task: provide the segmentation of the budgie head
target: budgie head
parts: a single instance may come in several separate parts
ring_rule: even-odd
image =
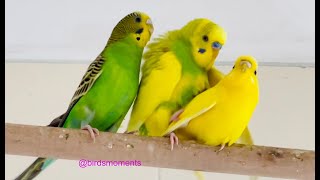
[[[234,65],[232,71],[224,78],[229,82],[228,84],[238,91],[244,90],[247,95],[253,97],[257,97],[258,99],[259,93],[259,87],[258,80],[257,76],[258,64],[254,57],[250,56],[239,56]],[[243,95],[246,96],[246,94]]]
[[[115,26],[109,39],[107,45],[109,45],[124,38],[129,37],[135,42],[138,46],[144,48],[148,41],[149,41],[154,29],[153,26],[151,19],[147,14],[140,12],[134,12],[129,14],[119,21],[117,25]]]
[[[254,57],[250,56],[242,56],[238,57],[233,67],[233,70],[230,72],[233,73],[237,76],[241,76],[240,75],[245,77],[249,77],[251,76],[256,78],[257,70],[258,66],[257,62]]]
[[[183,27],[182,30],[183,34],[186,39],[189,39],[192,47],[192,51],[194,59],[199,66],[208,70],[211,68],[215,60],[218,55],[220,50],[225,43],[227,37],[226,33],[223,28],[209,20],[204,18],[201,18],[193,20]]]

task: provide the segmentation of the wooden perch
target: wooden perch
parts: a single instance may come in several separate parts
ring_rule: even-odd
[[[141,161],[142,166],[150,166],[155,167],[181,169],[246,175],[301,179],[315,179],[315,155],[314,151],[261,146],[248,146],[237,144],[227,147],[218,153],[216,151],[221,147],[214,147],[202,145],[187,141],[182,142],[171,151],[168,138],[156,137],[143,137],[135,135],[115,133],[100,133],[94,144],[87,131],[70,129],[36,126],[12,124],[6,123],[5,128],[5,150],[6,154],[56,158],[61,159],[77,160],[81,159],[119,161],[134,160]]]

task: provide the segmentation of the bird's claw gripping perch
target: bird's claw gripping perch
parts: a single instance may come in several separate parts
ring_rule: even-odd
[[[95,136],[98,136],[99,134],[99,130],[97,128],[93,128],[89,125],[87,125],[81,128],[83,130],[88,130],[89,133],[91,138],[93,139],[93,142],[95,142]]]
[[[172,152],[174,144],[178,145],[178,141],[179,143],[178,138],[175,134],[176,133],[171,132],[173,133],[170,133],[170,137],[171,149]]]
[[[221,144],[221,146],[219,150],[217,151],[219,152],[223,150],[225,146],[225,144]]]

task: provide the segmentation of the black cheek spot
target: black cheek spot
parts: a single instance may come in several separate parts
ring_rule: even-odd
[[[135,38],[139,41],[140,39],[140,37]]]
[[[202,54],[206,52],[206,50],[202,48],[199,48],[198,52]]]
[[[141,28],[137,30],[136,33],[137,34],[141,34],[142,33],[144,29],[142,28]]]

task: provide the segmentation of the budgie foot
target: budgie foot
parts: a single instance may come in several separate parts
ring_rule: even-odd
[[[170,137],[171,149],[172,152],[173,148],[174,144],[178,145],[178,137],[174,134],[176,133],[171,132],[173,133],[170,133]]]
[[[89,125],[87,125],[83,127],[82,130],[88,130],[91,138],[93,139],[93,142],[95,142],[95,136],[98,136],[99,134],[99,130],[95,128],[93,128]]]
[[[219,152],[223,150],[225,146],[225,144],[221,144],[221,148],[217,151]]]
[[[181,109],[179,110],[172,115],[170,119],[170,122],[177,120],[179,116],[184,110],[185,109]]]

